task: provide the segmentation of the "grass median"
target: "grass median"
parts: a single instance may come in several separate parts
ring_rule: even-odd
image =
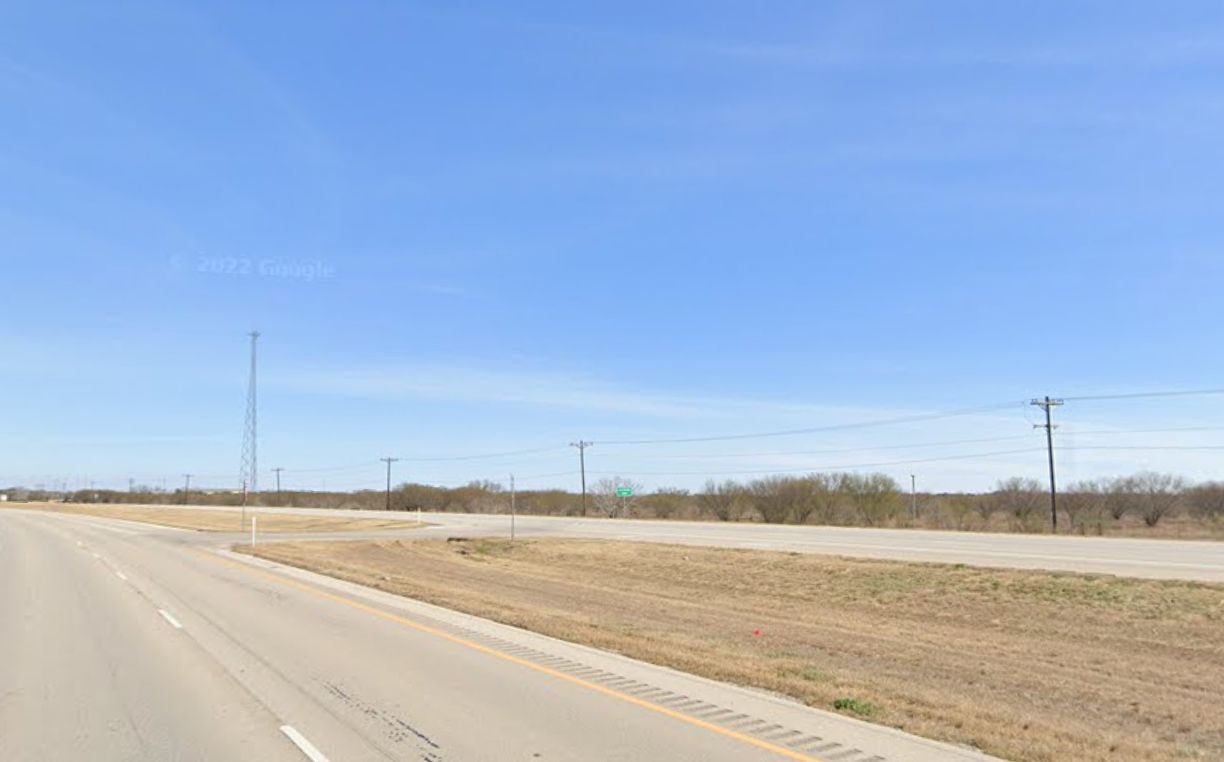
[[[211,532],[243,532],[242,515],[238,510],[226,511],[205,509],[102,504],[40,503],[36,504],[11,504],[11,508],[111,518],[183,529]],[[258,533],[290,534],[299,533],[395,530],[412,529],[423,525],[413,521],[271,513],[264,513],[253,510],[248,513],[247,532],[250,528],[249,520],[252,515],[257,518]]]
[[[807,703],[1021,762],[1163,762],[1224,759],[1224,585],[846,559],[788,553],[594,541],[401,541],[274,543],[254,549],[257,555],[558,637],[719,680],[775,691]]]

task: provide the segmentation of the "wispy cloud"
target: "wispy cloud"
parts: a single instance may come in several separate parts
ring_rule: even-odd
[[[425,366],[291,373],[268,378],[269,385],[291,391],[362,398],[385,398],[511,404],[541,407],[670,416],[696,416],[710,413],[708,406],[660,395],[620,390],[581,374],[513,372],[466,367]]]
[[[893,411],[845,406],[836,408],[783,401],[660,392],[626,388],[585,373],[504,371],[468,366],[425,365],[343,370],[301,370],[264,377],[268,386],[287,391],[358,398],[436,400],[478,404],[502,404],[614,414],[621,413],[665,418],[725,421],[744,419],[775,422],[816,421],[835,423],[840,420],[868,419],[898,413]]]
[[[1177,67],[1224,61],[1224,39],[1204,36],[1170,36],[1137,42],[1130,40],[1100,40],[1093,44],[1066,45],[1046,43],[984,47],[904,48],[877,46],[852,47],[841,45],[756,42],[750,43],[707,43],[702,48],[709,54],[763,64],[791,65],[818,68],[862,68],[872,66],[989,66],[1044,67],[1114,66]]]
[[[604,417],[609,426],[619,429],[620,414],[659,419],[659,424],[643,431],[639,421],[633,433],[645,437],[661,437],[719,435],[867,424],[910,418],[924,420],[935,411],[910,407],[856,404],[852,402],[814,404],[799,400],[728,394],[714,394],[674,389],[664,391],[629,387],[584,372],[499,370],[468,365],[423,364],[337,370],[303,369],[278,371],[264,377],[266,387],[282,391],[363,399],[391,399],[501,405],[581,412]],[[996,405],[957,419],[975,421],[979,425],[1014,424],[1014,417]]]

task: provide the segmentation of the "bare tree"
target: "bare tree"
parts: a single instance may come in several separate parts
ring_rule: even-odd
[[[712,479],[706,482],[703,492],[696,496],[699,508],[704,512],[712,514],[721,521],[738,521],[741,515],[744,503],[744,488],[739,483],[729,479],[720,483]]]
[[[1019,529],[1030,529],[1034,521],[1034,517],[1045,505],[1045,495],[1041,483],[1034,479],[1028,478],[1012,477],[998,482],[993,498],[998,509],[1011,515]]]
[[[565,491],[553,490],[526,491],[518,493],[518,507],[520,513],[533,513],[543,515],[568,515],[572,516],[580,514],[580,504],[577,496]]]
[[[1172,474],[1149,472],[1143,472],[1132,477],[1127,481],[1131,484],[1137,498],[1140,515],[1148,527],[1154,527],[1165,517],[1175,510],[1187,485],[1186,478]]]
[[[837,517],[837,510],[842,491],[843,474],[819,474],[813,473],[804,478],[806,489],[802,497],[804,502],[801,508],[802,518],[796,512],[796,523],[806,523],[813,514],[816,518],[816,524],[834,524]]]
[[[608,517],[613,519],[631,514],[638,502],[644,487],[640,482],[616,476],[598,480],[589,491],[596,509]],[[620,494],[622,490],[629,490],[631,494],[622,498]]]
[[[1189,489],[1186,494],[1190,506],[1196,516],[1213,521],[1218,520],[1224,516],[1224,482],[1206,482]]]
[[[804,524],[815,514],[824,521],[831,516],[836,497],[835,487],[839,482],[835,475],[811,474],[806,476],[772,475],[755,480],[743,491],[766,523],[787,523]]]
[[[795,524],[805,524],[821,503],[822,493],[827,494],[829,490],[826,478],[818,474],[814,474],[804,477],[787,477],[783,490],[787,507],[786,519]]]
[[[1059,501],[1059,506],[1067,516],[1072,530],[1083,529],[1086,523],[1100,518],[1106,505],[1109,489],[1109,483],[1097,480],[1085,480],[1070,485]]]
[[[972,507],[978,514],[984,522],[989,523],[991,518],[999,508],[998,502],[994,494],[977,496]]]
[[[1117,477],[1102,481],[1105,503],[1110,515],[1115,521],[1120,520],[1128,513],[1134,512],[1138,506],[1136,487],[1132,477]]]
[[[667,487],[660,487],[653,494],[646,497],[643,502],[651,509],[656,517],[662,519],[671,518],[681,511],[690,502],[689,491],[681,488]]]
[[[968,495],[953,495],[939,498],[936,507],[945,511],[950,519],[954,529],[961,532],[969,525],[971,517],[980,502],[990,503],[987,501],[975,501]]]
[[[415,510],[434,511],[443,510],[448,504],[446,490],[442,488],[426,485],[411,483],[400,484],[394,495],[394,505],[405,510]]]
[[[860,521],[869,526],[881,526],[896,517],[901,507],[898,501],[900,489],[896,481],[888,475],[881,473],[864,474],[843,474],[839,486],[848,496]]]
[[[747,494],[751,496],[753,506],[760,514],[764,522],[777,524],[784,523],[790,514],[795,491],[792,485],[793,477],[778,475],[772,475],[756,479],[748,485]]]

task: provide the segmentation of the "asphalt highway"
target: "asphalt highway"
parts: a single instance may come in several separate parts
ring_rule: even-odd
[[[954,563],[989,567],[1056,570],[1149,578],[1224,582],[1224,543],[1215,542],[905,530],[729,523],[557,517],[517,516],[514,530],[521,537],[588,538],[758,549],[923,562]],[[509,536],[511,517],[506,515],[424,513],[422,519],[434,528],[410,536]],[[415,512],[355,511],[265,508],[260,511],[355,517],[417,519]],[[322,539],[327,535],[302,535],[297,539]],[[345,534],[330,537],[353,537],[361,535]]]
[[[230,554],[214,536],[96,518],[6,509],[0,512],[0,760],[7,762],[81,762],[233,760],[340,762],[395,760],[502,762],[506,760],[676,762],[981,762],[988,757],[805,707],[775,696],[697,678],[308,573]],[[458,521],[436,532],[481,528]]]

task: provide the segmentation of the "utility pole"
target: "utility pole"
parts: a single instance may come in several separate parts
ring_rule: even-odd
[[[918,517],[918,513],[916,497],[916,475],[911,474],[911,506],[912,518],[916,521]]]
[[[392,463],[399,461],[399,458],[387,457],[379,459],[387,464],[386,491],[386,498],[385,509],[390,512],[391,508],[391,469]]]
[[[186,505],[188,501],[188,496],[190,488],[190,482],[192,475],[190,474],[184,474],[185,482],[182,504]]]
[[[128,478],[128,492],[129,494],[134,492],[134,478]]]
[[[511,506],[511,542],[515,541],[516,498],[515,479],[513,474],[510,474]]]
[[[1050,495],[1052,532],[1057,533],[1058,524],[1057,509],[1057,494],[1055,476],[1055,467],[1053,437],[1052,408],[1064,404],[1063,399],[1054,399],[1046,396],[1042,399],[1033,399],[1030,404],[1041,407],[1045,412],[1046,423],[1034,425],[1034,428],[1042,428],[1046,429],[1050,485]]]
[[[582,494],[582,514],[585,518],[587,514],[587,505],[585,475],[585,449],[594,444],[591,442],[580,440],[577,442],[571,442],[571,446],[576,447],[580,453],[581,484]]]
[[[282,502],[281,497],[281,473],[286,469],[279,467],[272,469],[276,476],[276,482],[277,504],[281,505]]]

